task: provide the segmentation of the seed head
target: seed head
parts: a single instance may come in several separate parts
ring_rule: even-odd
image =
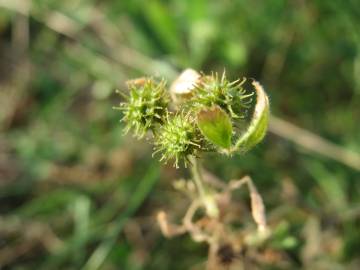
[[[184,113],[179,113],[171,117],[172,116],[168,115],[166,120],[163,126],[162,126],[158,135],[156,138],[155,145],[156,150],[154,154],[161,151],[162,155],[160,161],[164,160],[166,161],[171,160],[175,160],[174,165],[178,168],[179,161],[183,160],[186,166],[188,160],[188,156],[197,154],[197,151],[201,149],[201,144],[202,140],[199,131],[196,126],[196,125],[189,115],[184,115]]]
[[[124,114],[122,121],[126,123],[125,133],[129,132],[132,129],[135,136],[139,138],[143,137],[149,129],[153,129],[155,125],[163,123],[167,111],[167,107],[169,100],[166,90],[164,81],[156,82],[150,78],[144,78],[140,80],[129,81],[128,86],[131,94],[126,98],[126,102],[122,103],[119,108]]]
[[[247,93],[245,89],[242,86],[246,79],[241,80],[243,81],[238,80],[231,82],[227,79],[224,72],[220,79],[217,73],[207,76],[203,76],[196,88],[197,93],[192,100],[194,107],[211,107],[215,105],[219,106],[228,113],[233,118],[243,118],[247,115],[247,111],[250,107],[252,102],[252,98],[251,98],[254,93]]]

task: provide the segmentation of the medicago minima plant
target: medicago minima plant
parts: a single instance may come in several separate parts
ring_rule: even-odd
[[[209,252],[208,269],[217,269],[215,265],[234,262],[231,258],[222,258],[221,250],[227,249],[227,254],[233,253],[235,259],[238,247],[250,246],[264,239],[269,235],[266,225],[265,210],[262,199],[250,177],[246,176],[239,180],[231,180],[226,184],[202,168],[199,161],[204,153],[213,152],[223,155],[243,154],[249,151],[263,139],[267,130],[269,114],[269,103],[268,98],[262,86],[256,80],[239,79],[232,82],[227,78],[225,72],[221,75],[214,73],[208,75],[199,73],[191,69],[186,69],[168,88],[165,80],[157,80],[151,77],[132,80],[127,82],[129,93],[120,92],[126,100],[115,108],[121,110],[123,115],[121,121],[125,123],[125,132],[131,132],[136,138],[141,139],[150,134],[154,147],[154,156],[158,156],[163,163],[171,162],[177,169],[181,166],[190,168],[192,173],[192,181],[179,180],[174,182],[174,187],[190,196],[191,203],[181,223],[177,225],[169,221],[166,213],[162,211],[158,214],[158,221],[163,234],[168,237],[186,233],[190,234],[194,241],[205,242],[209,243]],[[231,195],[232,191],[239,188],[247,184],[250,194],[252,216],[258,227],[257,231],[249,234],[240,241],[231,225],[237,218],[229,211],[232,202]]]

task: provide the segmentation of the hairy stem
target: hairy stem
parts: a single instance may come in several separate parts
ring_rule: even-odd
[[[219,210],[214,196],[212,196],[213,193],[206,187],[204,187],[204,182],[202,176],[201,169],[198,161],[194,156],[190,156],[191,168],[191,170],[195,184],[199,193],[200,198],[206,210],[207,215],[213,218],[217,218],[219,214]]]
[[[201,199],[204,200],[205,198],[205,189],[203,184],[203,180],[199,163],[196,157],[192,156],[190,156],[191,168],[193,179],[199,193]]]

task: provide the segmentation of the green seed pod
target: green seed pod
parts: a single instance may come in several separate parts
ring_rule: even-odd
[[[162,124],[166,114],[169,100],[165,85],[165,81],[156,82],[151,78],[143,78],[127,82],[130,92],[130,96],[125,98],[128,100],[120,105],[119,109],[123,111],[124,115],[122,119],[126,124],[125,133],[129,132],[132,129],[136,137],[141,138],[144,136],[149,129],[155,130],[154,127],[158,124]]]
[[[189,155],[196,156],[199,149],[201,149],[201,142],[202,144],[201,136],[194,122],[189,115],[184,115],[183,113],[179,113],[172,117],[168,115],[167,119],[161,128],[159,133],[155,140],[155,146],[156,150],[154,154],[158,152],[163,152],[160,161],[176,160],[174,164],[178,169],[179,165],[179,161],[183,160],[186,166],[188,159]]]
[[[208,108],[217,105],[222,109],[229,114],[231,118],[245,118],[247,111],[251,106],[253,93],[247,93],[245,89],[242,86],[246,79],[241,80],[243,81],[238,80],[231,82],[227,79],[224,72],[220,79],[217,73],[207,76],[203,76],[200,81],[197,85],[196,90],[196,94],[191,101],[193,107],[197,108],[206,107]]]

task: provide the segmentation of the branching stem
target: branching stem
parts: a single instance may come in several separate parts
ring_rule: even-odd
[[[216,201],[214,196],[212,196],[213,194],[209,188],[203,185],[205,184],[205,183],[203,179],[201,170],[200,165],[198,161],[195,156],[191,156],[189,157],[191,164],[191,170],[193,178],[193,180],[196,186],[199,193],[199,196],[204,207],[205,207],[207,215],[214,218],[214,217],[218,217],[219,211]]]

